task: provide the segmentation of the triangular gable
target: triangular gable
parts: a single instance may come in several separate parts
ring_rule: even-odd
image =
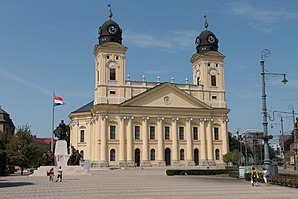
[[[163,83],[153,88],[134,97],[127,101],[119,105],[122,106],[127,106],[150,107],[163,107],[184,108],[195,108],[208,109],[212,109],[212,107],[201,101],[195,98],[189,94],[183,91],[169,83]]]

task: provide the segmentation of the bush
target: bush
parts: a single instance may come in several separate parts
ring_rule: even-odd
[[[229,171],[228,173],[229,177],[238,178],[239,178],[239,171]]]
[[[208,169],[206,170],[166,170],[166,174],[169,176],[180,175],[214,175],[223,174],[227,174],[231,171],[235,171],[235,169],[224,169],[212,170]]]

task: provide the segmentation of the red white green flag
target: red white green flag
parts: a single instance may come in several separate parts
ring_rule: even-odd
[[[65,104],[64,103],[63,99],[62,98],[58,96],[54,96],[54,106],[57,106]]]

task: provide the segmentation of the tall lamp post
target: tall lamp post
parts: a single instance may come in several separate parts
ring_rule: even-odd
[[[262,121],[264,133],[264,163],[266,170],[270,172],[271,170],[271,164],[269,156],[268,134],[268,130],[267,111],[266,102],[265,79],[265,75],[282,75],[285,77],[284,78],[281,82],[285,84],[289,81],[285,79],[286,74],[276,73],[265,73],[264,65],[265,61],[266,58],[270,57],[270,52],[268,49],[264,49],[261,53],[261,58],[260,63],[261,67],[261,71],[262,91],[262,111],[263,119]]]

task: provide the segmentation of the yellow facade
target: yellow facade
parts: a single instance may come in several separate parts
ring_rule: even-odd
[[[75,148],[84,153],[84,159],[90,160],[92,166],[98,166],[102,167],[111,166],[164,166],[168,165],[179,166],[210,165],[223,165],[222,155],[228,153],[228,135],[227,124],[228,120],[224,86],[224,56],[220,53],[212,50],[205,53],[196,53],[190,58],[193,66],[193,84],[180,84],[161,82],[133,81],[126,77],[126,48],[119,42],[108,41],[101,36],[102,42],[95,46],[94,53],[96,59],[94,101],[78,109],[70,114],[71,126],[70,142]]]

